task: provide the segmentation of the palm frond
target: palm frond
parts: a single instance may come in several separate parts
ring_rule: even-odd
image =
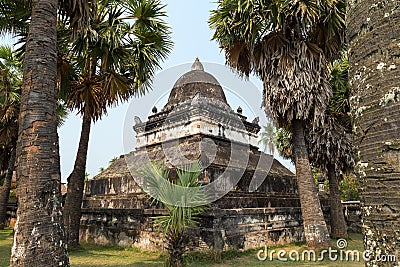
[[[0,3],[0,34],[2,35],[7,33],[13,35],[20,36],[26,36],[28,32],[31,9],[30,5],[30,1],[16,0],[15,1],[9,0],[2,0]]]
[[[354,157],[352,143],[351,131],[343,126],[332,116],[329,115],[325,117],[324,127],[319,127],[315,128],[309,127],[306,132],[306,139],[308,144],[307,148],[310,159],[314,166],[326,171],[329,164],[333,166],[338,175],[344,173],[345,173],[354,168]]]
[[[343,44],[344,20],[345,9],[342,0],[298,0],[294,1],[284,0],[271,1],[253,0],[219,0],[217,9],[211,11],[211,16],[209,22],[210,27],[215,30],[213,37],[224,51],[227,64],[243,75],[248,76],[250,72],[254,72],[263,80],[264,86],[263,106],[268,107],[275,122],[281,127],[285,128],[295,119],[310,121],[316,124],[323,119],[332,91],[328,78],[327,62],[336,56]]]
[[[69,24],[72,31],[75,34],[79,32],[86,32],[90,26],[90,1],[86,0],[59,0],[59,11],[61,20]],[[91,1],[92,5],[96,3],[96,1]]]
[[[87,75],[85,76],[81,76],[75,81],[71,82],[71,87],[74,88],[70,93],[67,103],[67,106],[71,109],[77,109],[79,114],[88,114],[95,121],[101,118],[101,116],[107,112],[107,106],[106,100],[104,97],[102,80],[98,77],[91,77]]]
[[[66,120],[68,116],[68,110],[66,105],[62,100],[58,100],[56,104],[56,119],[57,127],[61,127],[64,123]]]
[[[285,159],[289,159],[293,161],[294,161],[294,157],[292,141],[292,133],[290,129],[287,129],[279,128],[276,133],[275,140],[275,144],[280,155]]]
[[[83,109],[87,112],[92,112],[91,117],[96,120],[106,113],[108,107],[116,105],[134,96],[141,96],[150,89],[151,79],[159,67],[160,62],[165,59],[172,47],[169,28],[164,21],[165,16],[164,7],[159,1],[123,1],[101,0],[96,2],[97,6],[88,31],[79,33],[71,45],[74,74],[71,78],[66,95],[71,94],[72,99],[68,101],[69,107],[78,109],[81,114]],[[89,76],[93,79],[90,86],[87,85]],[[91,88],[96,91],[87,92]],[[95,107],[89,108],[92,103]],[[83,88],[81,84],[87,84]]]
[[[350,87],[348,81],[348,56],[346,48],[344,48],[341,60],[336,60],[330,64],[329,69],[330,73],[330,77],[329,81],[332,86],[333,90],[333,95],[330,101],[329,107],[329,111],[341,124],[347,128],[351,127],[350,105],[349,101],[350,97]]]

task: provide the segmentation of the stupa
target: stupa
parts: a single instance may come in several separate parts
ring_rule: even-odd
[[[163,246],[162,235],[153,225],[151,217],[166,212],[159,206],[154,206],[137,182],[141,179],[136,171],[151,161],[163,162],[168,166],[179,166],[194,159],[200,160],[205,169],[199,178],[205,186],[216,185],[213,192],[217,195],[208,211],[203,214],[199,226],[191,230],[193,247],[216,249],[245,249],[258,247],[267,244],[282,244],[303,240],[302,221],[296,179],[292,172],[271,156],[259,150],[257,146],[258,133],[260,129],[257,117],[250,121],[243,115],[240,107],[235,111],[230,107],[220,84],[214,76],[205,71],[200,61],[196,59],[190,70],[178,79],[171,90],[167,104],[159,111],[154,107],[147,121],[142,121],[139,117],[135,117],[136,149],[130,153],[122,156],[101,173],[86,183],[80,236],[81,240],[98,244],[131,245],[146,249],[154,250]]]

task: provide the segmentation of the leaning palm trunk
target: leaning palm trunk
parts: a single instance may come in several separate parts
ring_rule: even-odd
[[[341,202],[339,186],[339,177],[337,176],[333,165],[329,164],[328,167],[328,174],[330,194],[330,204],[331,226],[331,236],[334,238],[348,238],[347,231],[347,227],[346,222],[344,216],[343,207]]]
[[[66,230],[67,241],[69,246],[74,247],[78,246],[79,242],[79,233],[81,213],[81,208],[83,195],[85,176],[87,156],[89,138],[91,126],[91,118],[84,113],[83,118],[80,140],[75,162],[73,171],[68,178],[68,187],[64,210],[64,222]]]
[[[11,186],[12,176],[13,174],[16,155],[16,149],[12,148],[7,171],[5,178],[4,183],[1,189],[0,190],[0,229],[4,229],[6,225],[6,217],[7,207]]]
[[[349,77],[352,95],[351,100],[351,105],[354,122],[354,145],[358,160],[357,167],[359,184],[362,189],[360,193],[364,239],[364,246],[370,253],[370,261],[366,261],[366,266],[400,266],[400,163],[400,68],[399,64],[400,46],[400,14],[399,1],[384,1],[365,0],[361,1],[348,1],[348,20],[347,35],[349,39]],[[383,255],[393,255],[391,261],[380,261]]]
[[[329,235],[324,217],[317,193],[317,192],[308,157],[304,136],[304,125],[302,121],[298,120],[293,120],[292,127],[293,125],[293,144],[295,157],[296,175],[298,180],[298,184],[304,228],[305,237],[306,237],[307,246],[311,248],[315,248],[330,247],[330,240]]]
[[[18,204],[17,219],[10,263],[11,266],[70,266],[64,238],[64,231],[61,213],[60,170],[56,116],[56,57],[56,25],[58,0],[33,0],[30,26],[26,44],[24,66],[24,72],[19,121],[19,130],[17,146],[17,190]]]

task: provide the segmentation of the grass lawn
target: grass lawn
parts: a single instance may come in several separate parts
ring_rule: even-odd
[[[95,266],[104,267],[118,266],[125,267],[148,267],[163,266],[164,255],[160,253],[153,253],[140,251],[134,248],[126,248],[111,246],[98,246],[87,244],[83,244],[81,249],[70,252],[70,261],[72,266],[89,267]],[[191,253],[187,259],[189,267],[250,267],[273,266],[277,267],[292,266],[308,266],[331,267],[349,266],[350,267],[363,266],[362,258],[360,262],[330,261],[326,259],[321,262],[315,262],[287,261],[289,262],[278,261],[275,254],[274,260],[259,261],[256,256],[258,250],[249,250],[244,252],[228,251],[223,252],[220,261],[216,263],[211,253]],[[12,230],[0,231],[0,267],[4,267],[9,266],[10,251],[12,243]],[[351,234],[348,243],[348,247],[344,250],[363,250],[362,243],[362,236],[359,234]],[[301,252],[306,249],[302,244],[296,244],[292,245],[267,248],[270,253],[273,248],[277,251],[282,249],[288,252],[294,250]],[[337,244],[333,239],[332,244]]]
[[[12,238],[12,230],[0,230],[0,267],[4,267],[9,266],[9,261],[11,252]]]

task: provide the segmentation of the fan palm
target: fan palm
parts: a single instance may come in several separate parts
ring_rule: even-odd
[[[304,136],[304,128],[307,123],[319,124],[323,119],[331,94],[331,89],[328,79],[327,63],[337,56],[343,42],[345,4],[344,0],[304,1],[300,0],[296,1],[282,0],[278,1],[256,0],[235,1],[231,0],[219,0],[218,9],[213,11],[210,20],[210,26],[215,29],[214,37],[225,52],[227,63],[241,74],[247,76],[252,72],[256,74],[262,79],[264,87],[263,105],[279,127],[292,129],[294,154],[304,226],[305,235],[308,247],[328,247],[330,242],[327,228],[317,194],[308,158]]]
[[[339,187],[342,175],[353,170],[354,162],[354,158],[352,150],[350,117],[349,113],[350,109],[349,105],[348,66],[347,53],[344,51],[342,59],[334,61],[329,67],[330,73],[329,81],[333,89],[333,94],[324,119],[323,127],[315,127],[312,125],[307,125],[306,130],[306,139],[307,149],[311,164],[327,174],[329,181],[330,192],[331,234],[335,237],[347,237],[346,225],[341,202]],[[280,154],[285,158],[289,158],[293,160],[291,136],[291,131],[279,129],[276,136],[276,145]]]
[[[75,31],[79,29],[84,30],[89,18],[87,12],[87,1],[73,0],[33,0],[22,2],[31,4],[31,13],[25,49],[19,123],[19,129],[17,147],[17,189],[18,203],[17,220],[10,266],[69,266],[69,261],[64,240],[64,232],[61,214],[60,171],[56,117],[56,40],[57,10],[60,4],[65,18],[69,17],[69,22]],[[3,4],[10,1],[2,1]]]
[[[333,96],[330,100],[330,104],[327,113],[323,127],[308,127],[306,131],[306,138],[308,146],[308,153],[313,166],[317,167],[327,173],[329,182],[330,194],[331,233],[334,238],[347,238],[347,229],[340,197],[340,177],[354,169],[354,160],[351,133],[348,78],[348,64],[347,53],[344,51],[342,59],[334,62],[330,68],[330,82],[333,88]]]
[[[146,183],[144,189],[154,200],[154,202],[161,202],[167,210],[168,215],[161,215],[154,218],[156,224],[164,233],[168,255],[166,262],[166,266],[171,267],[178,267],[183,266],[183,257],[186,252],[189,237],[187,231],[190,227],[194,227],[198,222],[198,216],[207,209],[207,201],[206,194],[201,189],[201,183],[199,183],[198,178],[202,172],[200,164],[197,162],[189,166],[185,166],[180,170],[176,170],[177,174],[177,178],[171,178],[169,171],[164,165],[158,166],[154,164],[144,167],[139,174],[145,179]]]
[[[325,116],[325,124],[324,128],[316,128],[306,130],[306,139],[311,144],[307,147],[309,156],[313,166],[317,167],[326,173],[329,181],[329,186],[331,225],[331,235],[336,238],[347,238],[347,229],[340,197],[340,186],[341,176],[345,173],[353,170],[353,165],[354,163],[352,149],[351,133],[348,128],[345,127],[338,123],[336,118],[335,118],[330,115]]]
[[[66,101],[70,108],[78,110],[83,118],[80,141],[73,171],[68,178],[68,191],[64,209],[64,223],[66,227],[67,238],[69,246],[77,246],[79,242],[79,230],[88,145],[91,123],[101,118],[106,113],[108,108],[128,99],[132,96],[139,96],[145,93],[149,86],[151,78],[158,67],[160,62],[165,59],[172,46],[169,35],[169,28],[164,21],[165,16],[164,7],[159,1],[132,0],[123,2],[107,0],[99,0],[91,9],[92,14],[91,31],[78,35],[71,45],[73,54],[73,66],[76,78],[68,84],[70,91],[66,93]]]

